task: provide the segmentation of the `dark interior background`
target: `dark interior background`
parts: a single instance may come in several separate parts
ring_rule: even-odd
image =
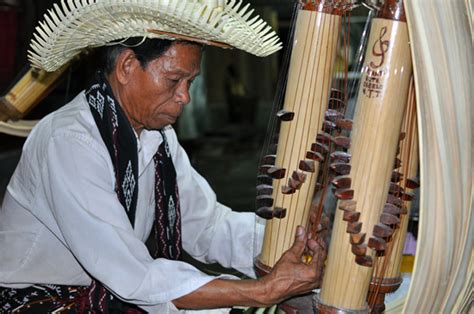
[[[266,58],[260,58],[235,50],[224,50],[206,46],[201,78],[194,84],[192,92],[193,99],[175,126],[183,145],[190,156],[194,166],[207,179],[216,192],[220,201],[238,211],[254,211],[255,187],[258,163],[273,103],[283,51]],[[28,67],[27,51],[34,28],[45,12],[56,1],[48,0],[0,0],[0,67],[0,90],[3,96]],[[62,77],[57,87],[33,110],[29,113],[26,119],[38,119],[65,104],[84,88],[92,70],[93,59],[89,55],[82,58],[71,66]],[[251,0],[257,13],[270,23],[279,34],[285,46],[291,23],[294,2],[290,0]],[[19,158],[24,139],[0,133],[0,199]],[[352,12],[351,25],[350,55],[352,59],[358,46],[368,10],[359,8]],[[237,86],[240,92],[232,92],[233,87]]]

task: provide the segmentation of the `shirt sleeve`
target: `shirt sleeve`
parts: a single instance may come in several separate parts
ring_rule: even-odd
[[[255,235],[261,236],[261,230],[257,226],[254,213],[248,213],[234,212],[229,208],[217,202],[216,195],[205,179],[194,170],[190,163],[186,153],[178,143],[174,131],[170,130],[166,134],[169,142],[177,174],[182,217],[183,248],[192,256],[200,261],[208,263],[216,262],[225,267],[233,268],[251,277],[255,277],[254,266],[254,260],[259,250],[255,248]]]
[[[84,140],[79,137],[67,137],[55,136],[50,138],[47,148],[47,154],[41,171],[42,181],[41,188],[45,190],[46,198],[61,232],[57,236],[72,253],[84,269],[93,277],[100,281],[122,300],[143,306],[154,312],[164,313],[173,312],[174,307],[170,301],[189,293],[216,278],[205,274],[190,265],[183,262],[152,258],[143,242],[136,236],[123,207],[118,200],[114,190],[113,170],[104,147]]]

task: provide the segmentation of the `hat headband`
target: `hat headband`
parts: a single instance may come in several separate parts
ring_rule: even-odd
[[[131,37],[165,38],[170,39],[183,38],[190,39],[195,38],[197,42],[214,43],[222,43],[245,51],[258,56],[266,56],[280,49],[282,45],[276,33],[258,16],[250,18],[254,10],[249,10],[248,4],[241,9],[242,1],[230,0],[225,6],[213,7],[198,0],[62,0],[60,5],[56,4],[45,14],[44,19],[36,28],[29,53],[29,59],[33,66],[48,71],[54,71],[77,55],[86,47],[99,47],[111,42]]]

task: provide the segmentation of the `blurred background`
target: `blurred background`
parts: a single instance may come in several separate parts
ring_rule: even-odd
[[[219,201],[238,211],[254,211],[255,188],[258,164],[275,93],[283,51],[266,58],[260,58],[235,50],[225,50],[206,46],[202,66],[202,74],[193,84],[191,90],[192,99],[175,126],[182,144],[188,153],[194,166],[209,182],[216,192]],[[27,50],[34,28],[45,12],[56,1],[48,0],[0,0],[0,95],[5,95],[14,83],[28,69]],[[28,114],[27,119],[38,119],[64,105],[86,86],[91,73],[91,56],[85,56],[75,63],[65,72],[56,88],[33,110]],[[247,0],[256,8],[255,12],[271,24],[280,36],[286,48],[294,2],[290,0]],[[12,173],[19,159],[24,138],[7,135],[0,133],[0,201]],[[350,35],[349,64],[354,63],[354,56],[359,43],[368,12],[363,6],[353,11],[350,21]],[[345,62],[341,56],[337,61]],[[357,74],[351,77],[357,81]]]

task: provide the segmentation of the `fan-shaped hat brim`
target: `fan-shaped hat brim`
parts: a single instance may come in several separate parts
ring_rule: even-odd
[[[36,28],[29,53],[29,59],[32,66],[49,71],[54,71],[69,61],[87,47],[99,47],[115,41],[132,37],[139,37],[193,40],[206,44],[213,44],[224,47],[234,47],[258,56],[267,56],[280,49],[282,45],[276,33],[258,16],[252,17],[253,10],[249,10],[249,4],[242,7],[243,1],[228,0],[227,4],[215,7],[198,0],[62,0],[60,5],[56,4],[45,14],[44,19]]]

